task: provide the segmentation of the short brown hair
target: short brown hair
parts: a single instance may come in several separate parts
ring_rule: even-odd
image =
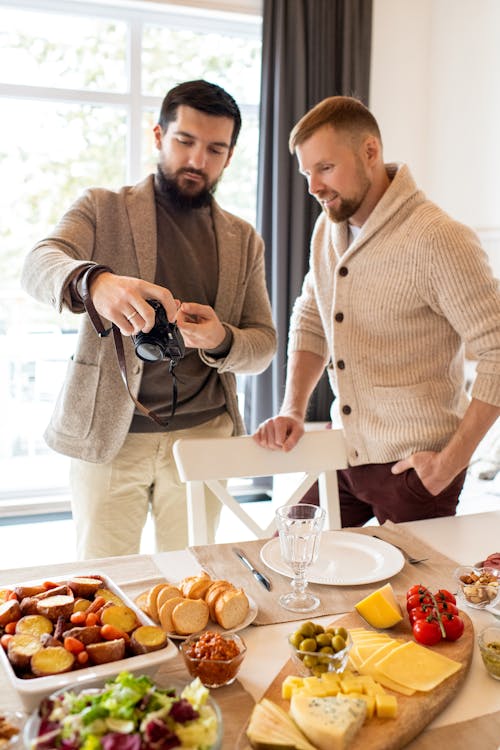
[[[366,134],[376,136],[381,142],[381,136],[379,128],[374,116],[362,102],[352,97],[340,96],[332,96],[321,101],[305,114],[296,124],[291,131],[289,139],[289,147],[291,154],[295,152],[296,147],[306,141],[319,129],[325,125],[329,125],[354,137],[362,136]]]

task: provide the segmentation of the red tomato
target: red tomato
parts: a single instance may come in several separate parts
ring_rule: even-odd
[[[418,620],[422,619],[426,619],[429,615],[433,613],[433,609],[432,605],[423,604],[425,605],[413,608],[409,613],[409,618],[411,625]]]
[[[417,585],[413,585],[407,592],[406,596],[407,600],[412,596],[415,595],[420,595],[425,594],[429,591],[428,590],[424,585],[419,584]]]
[[[458,609],[455,604],[449,601],[439,601],[438,599],[437,603],[439,612],[441,613],[445,613],[457,615],[458,613]]]
[[[450,592],[449,591],[444,589],[440,589],[435,595],[435,597],[438,602],[441,601],[448,601],[454,604],[456,604],[456,599],[454,595]]]
[[[418,620],[413,624],[413,633],[416,640],[423,645],[430,646],[437,644],[442,638],[440,626],[438,622],[430,616],[429,618]]]
[[[464,623],[461,618],[454,614],[441,614],[441,620],[444,627],[447,640],[454,641],[460,638],[464,630]]]
[[[430,594],[412,595],[407,601],[407,608],[408,614],[413,609],[424,604],[432,604],[432,599]]]

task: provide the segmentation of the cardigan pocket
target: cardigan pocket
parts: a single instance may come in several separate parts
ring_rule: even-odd
[[[403,417],[430,417],[432,421],[435,416],[435,410],[442,408],[443,403],[447,403],[450,397],[450,388],[444,384],[431,384],[426,382],[397,387],[373,386],[374,410],[385,417],[397,419]]]
[[[96,395],[99,376],[99,369],[97,365],[83,363],[70,359],[65,380],[56,402],[51,422],[53,429],[59,433],[74,438],[82,439],[88,436],[92,422],[96,400]]]

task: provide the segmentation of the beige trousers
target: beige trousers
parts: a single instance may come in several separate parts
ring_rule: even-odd
[[[129,433],[117,456],[110,463],[96,464],[72,458],[70,472],[71,504],[75,528],[78,560],[139,553],[142,532],[150,510],[154,523],[156,552],[183,548],[188,544],[186,497],[185,485],[179,478],[172,451],[173,443],[180,438],[230,437],[234,428],[230,415],[226,412],[211,420],[193,428],[163,433]],[[211,493],[207,493],[207,526],[213,542],[222,504]]]

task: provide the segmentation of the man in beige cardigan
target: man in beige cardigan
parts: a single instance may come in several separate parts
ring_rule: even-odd
[[[286,392],[280,415],[261,424],[254,439],[273,450],[291,450],[303,434],[308,399],[326,365],[335,397],[335,426],[343,427],[348,449],[349,468],[338,473],[343,526],[362,525],[375,515],[380,523],[388,519],[397,522],[454,514],[468,464],[476,446],[500,413],[500,295],[485,255],[472,231],[450,218],[418,190],[406,165],[384,164],[380,132],[372,113],[351,97],[329,97],[309,111],[292,130],[289,142],[312,194],[324,209],[313,231],[309,269],[291,318]],[[479,361],[470,401],[466,393],[464,372],[464,343]]]
[[[204,81],[190,81],[173,88],[165,97],[154,133],[159,156],[158,172],[138,184],[117,191],[90,188],[68,210],[50,236],[39,242],[25,260],[22,282],[30,295],[61,310],[64,306],[83,315],[77,347],[45,437],[50,447],[71,457],[71,497],[79,558],[139,553],[141,533],[150,509],[154,520],[157,551],[184,547],[187,542],[185,488],[178,478],[171,447],[178,437],[227,436],[245,431],[237,405],[235,373],[255,373],[266,368],[275,352],[276,338],[264,276],[264,249],[262,240],[247,222],[221,209],[213,197],[216,184],[230,162],[241,125],[240,112],[233,98],[221,88]],[[175,368],[178,393],[175,399],[169,359],[146,363],[136,356],[132,336],[152,331],[156,313],[147,300],[159,300],[170,321],[176,321],[187,351]],[[86,309],[97,314],[97,321],[110,321],[122,334],[128,384],[132,397],[157,417],[161,425],[143,413],[126,391],[118,363],[112,336],[99,338]],[[212,533],[217,521],[220,504],[214,499],[210,504]]]

